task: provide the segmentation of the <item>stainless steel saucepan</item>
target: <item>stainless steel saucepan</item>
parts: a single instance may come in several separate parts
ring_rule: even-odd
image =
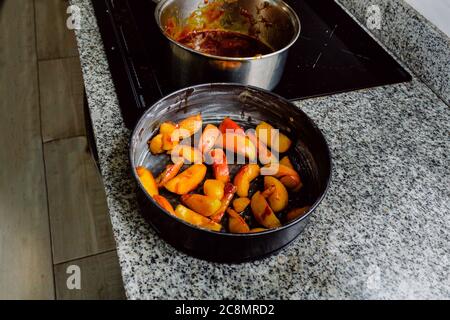
[[[179,87],[211,82],[230,82],[251,85],[270,90],[274,89],[282,77],[289,49],[296,41],[300,34],[300,21],[296,13],[287,4],[280,0],[175,0],[160,0],[155,12],[156,20],[162,32],[169,41],[171,74],[172,82]],[[173,27],[174,21],[181,30],[190,16],[202,14],[200,8],[220,1],[220,10],[225,12],[221,21],[219,29],[227,31],[238,31],[244,34],[253,36],[271,47],[275,51],[269,54],[253,57],[234,58],[230,57],[214,56],[196,51],[179,43],[167,32],[169,24]],[[200,31],[197,25],[193,30]],[[216,30],[218,24],[214,26]]]

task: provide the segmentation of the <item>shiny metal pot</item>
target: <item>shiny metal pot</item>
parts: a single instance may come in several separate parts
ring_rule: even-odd
[[[296,41],[300,34],[300,22],[296,13],[283,0],[210,0],[208,4],[218,1],[224,3],[222,8],[227,11],[227,22],[220,29],[225,30],[236,31],[236,25],[245,25],[243,11],[251,23],[247,23],[247,30],[238,31],[249,35],[255,34],[259,40],[274,48],[274,53],[255,57],[243,58],[234,58],[209,55],[196,51],[177,42],[166,31],[169,20],[175,20],[182,24],[195,11],[200,7],[205,5],[205,0],[160,0],[155,12],[156,20],[162,32],[169,41],[170,47],[169,59],[171,68],[171,78],[174,85],[181,87],[202,83],[215,82],[230,82],[251,85],[270,90],[274,89],[282,77],[289,49]]]

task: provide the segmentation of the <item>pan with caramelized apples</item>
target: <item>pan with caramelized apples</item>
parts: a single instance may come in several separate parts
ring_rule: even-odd
[[[237,263],[264,257],[279,250],[294,240],[303,230],[307,224],[310,216],[323,198],[329,186],[331,174],[331,158],[327,143],[321,132],[307,115],[290,102],[272,93],[256,88],[233,84],[207,84],[188,88],[174,93],[160,100],[143,115],[133,132],[130,150],[132,172],[138,184],[138,200],[143,216],[162,238],[176,248],[196,257],[212,261]]]

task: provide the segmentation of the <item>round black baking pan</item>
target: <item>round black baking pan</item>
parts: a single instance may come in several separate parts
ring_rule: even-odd
[[[249,261],[265,257],[283,248],[295,239],[305,228],[311,215],[324,197],[329,186],[331,175],[331,156],[326,140],[321,132],[308,116],[293,104],[282,97],[261,89],[234,84],[206,84],[183,89],[164,98],[147,110],[138,123],[131,137],[130,156],[133,174],[139,186],[137,194],[140,208],[143,215],[160,237],[176,248],[190,255],[211,261],[234,263]],[[201,113],[204,125],[210,123],[218,125],[225,117],[230,117],[246,129],[255,127],[260,121],[266,121],[289,136],[293,143],[288,155],[302,178],[304,186],[300,192],[290,198],[288,208],[310,206],[308,213],[296,220],[286,223],[282,227],[258,233],[238,234],[211,231],[199,228],[181,220],[162,209],[145,191],[136,175],[135,168],[144,165],[156,175],[163,170],[170,160],[170,156],[153,156],[148,149],[147,141],[158,132],[160,124],[165,121],[179,122],[189,116]],[[175,205],[179,202],[179,196],[168,193],[161,193]],[[252,184],[252,191],[259,188],[262,182],[261,178]],[[237,168],[231,168],[232,174]]]

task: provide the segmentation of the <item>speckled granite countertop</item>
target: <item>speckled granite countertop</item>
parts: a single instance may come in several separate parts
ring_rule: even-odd
[[[127,296],[131,299],[210,299],[233,298],[266,299],[369,298],[450,298],[450,200],[450,108],[419,80],[408,83],[302,101],[297,103],[322,129],[330,145],[334,164],[333,181],[329,193],[312,218],[308,227],[294,243],[277,255],[256,262],[237,265],[215,264],[195,259],[177,251],[159,239],[138,213],[134,191],[136,186],[131,177],[127,155],[130,132],[124,126],[100,37],[89,0],[71,0],[75,4],[82,6],[85,23],[77,35],[90,110],[109,207]]]

